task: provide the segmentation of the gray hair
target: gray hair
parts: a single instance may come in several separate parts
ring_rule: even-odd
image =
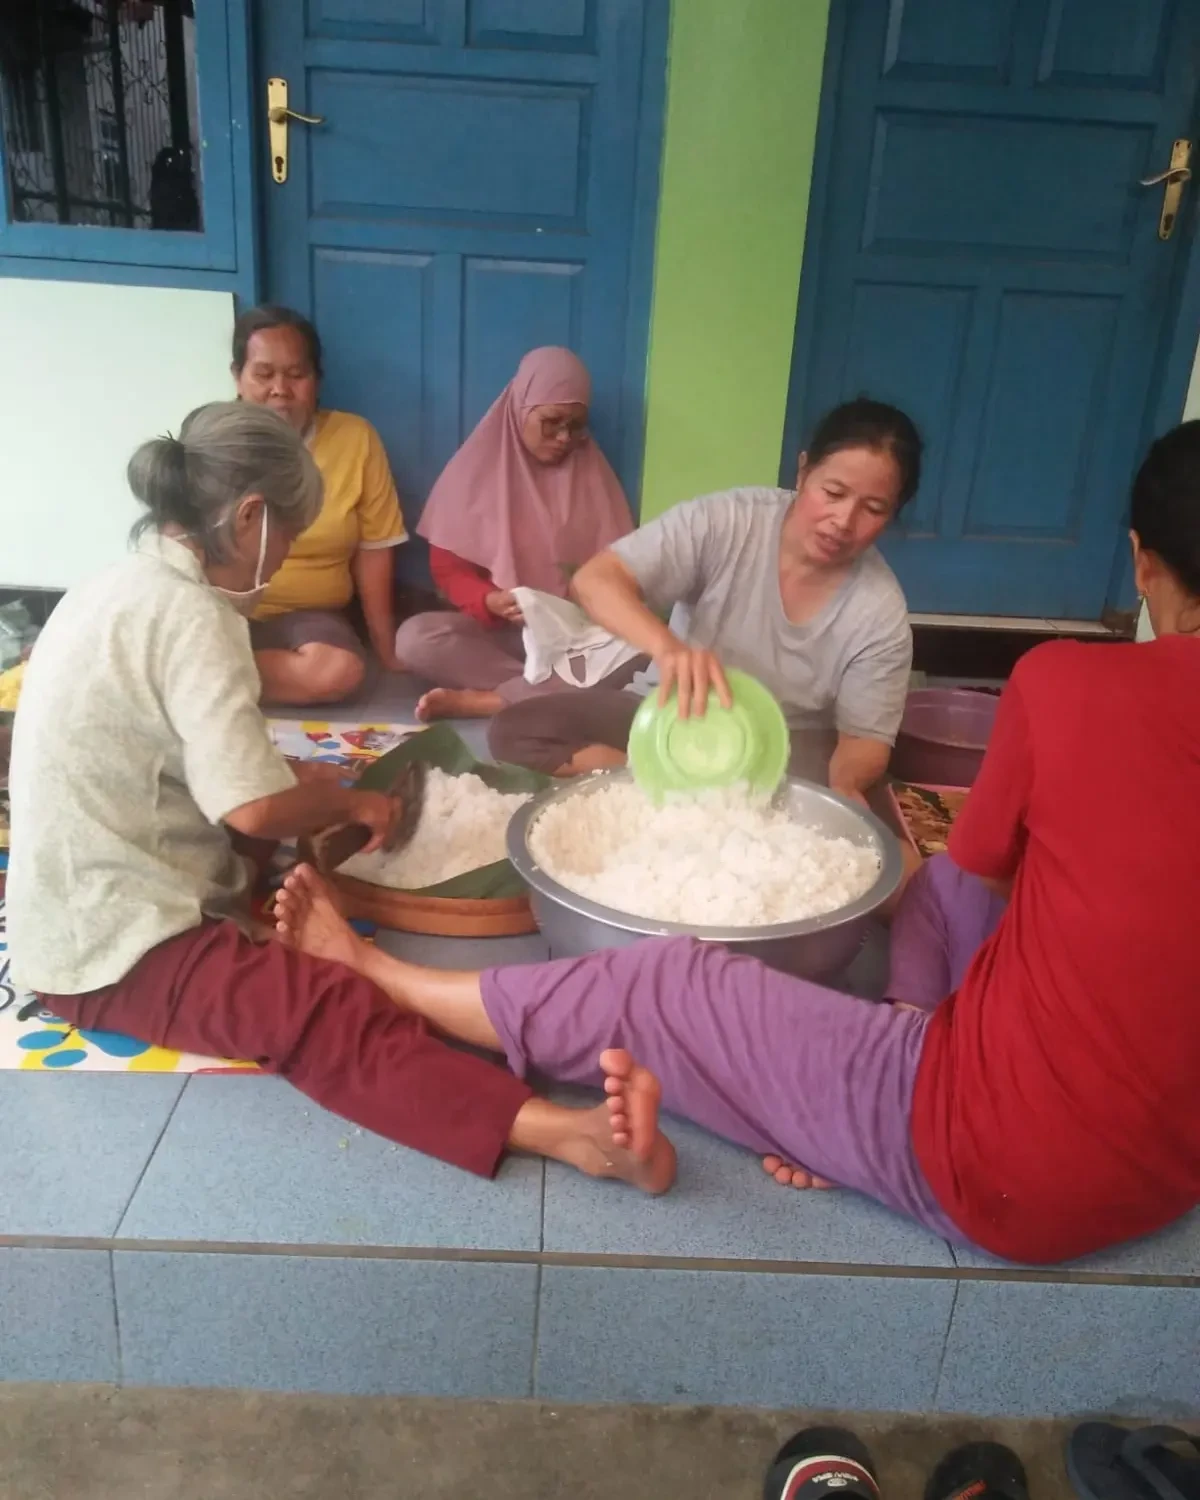
[[[322,477],[301,436],[278,415],[266,407],[238,402],[216,402],[196,409],[184,420],[179,437],[158,437],[143,444],[134,454],[127,468],[128,485],[147,512],[134,527],[135,537],[146,531],[178,528],[200,543],[207,562],[228,561],[228,524],[239,502],[248,495],[261,495],[271,518],[295,534],[309,527],[320,510],[323,494]]]

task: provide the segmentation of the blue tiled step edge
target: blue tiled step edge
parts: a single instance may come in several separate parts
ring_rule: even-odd
[[[1096,1410],[1175,1419],[1200,1417],[1200,1213],[1150,1240],[1055,1271],[1007,1267],[952,1248],[851,1193],[795,1193],[774,1186],[751,1156],[673,1121],[681,1162],[678,1188],[660,1201],[528,1160],[510,1160],[492,1185],[360,1133],[268,1078],[1,1075],[0,1085],[0,1378],[320,1391],[1054,1415]]]

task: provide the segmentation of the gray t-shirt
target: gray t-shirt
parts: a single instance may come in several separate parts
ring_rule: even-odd
[[[778,582],[779,532],[794,494],[776,488],[746,487],[706,496],[680,505],[613,545],[611,549],[634,574],[649,605],[659,612],[675,609],[671,625],[692,644],[712,649],[724,665],[744,670],[763,681],[779,699],[792,730],[835,730],[842,734],[894,743],[904,708],[912,663],[912,639],[905,598],[891,569],[873,547],[860,558],[837,595],[811,621],[794,625],[785,615]]]

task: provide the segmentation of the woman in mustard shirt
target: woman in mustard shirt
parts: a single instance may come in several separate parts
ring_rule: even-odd
[[[266,702],[312,704],[342,700],[361,686],[366,670],[366,651],[344,611],[357,595],[372,648],[386,670],[400,670],[395,654],[393,549],[408,539],[383,443],[369,422],[351,413],[318,408],[322,345],[310,321],[288,308],[264,305],[239,316],[233,334],[233,374],[240,399],[273,409],[304,437],[324,481],[324,501],[316,521],[296,540],[252,617],[251,637]]]

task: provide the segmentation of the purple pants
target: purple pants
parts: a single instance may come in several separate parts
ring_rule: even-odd
[[[914,1082],[930,1012],[958,985],[973,954],[998,923],[1004,903],[942,856],[928,862],[909,885],[893,922],[890,998],[920,1008],[913,1011],[867,1001],[786,976],[725,948],[684,938],[659,940],[540,965],[487,970],[482,977],[482,1000],[514,1072],[523,1076],[530,1066],[564,1082],[599,1084],[598,1053],[609,1047],[627,1047],[662,1083],[665,1108],[759,1154],[774,1154],[907,1215],[942,1237],[963,1243],[963,1236],[938,1206],[914,1158],[909,1126]]]

